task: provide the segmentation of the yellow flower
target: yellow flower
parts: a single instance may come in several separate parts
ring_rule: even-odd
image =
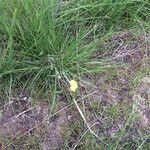
[[[73,92],[75,92],[78,87],[78,85],[76,81],[75,80],[71,80],[69,83],[70,83],[70,90]]]

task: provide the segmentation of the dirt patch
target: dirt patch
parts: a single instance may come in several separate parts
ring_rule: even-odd
[[[31,137],[35,137],[34,136],[38,139],[39,143],[39,147],[40,147],[44,150],[53,150],[58,148],[63,144],[64,140],[63,136],[65,128],[69,128],[69,123],[73,120],[71,111],[69,109],[62,109],[63,108],[64,104],[62,103],[61,102],[61,107],[58,108],[59,111],[61,108],[62,110],[54,115],[50,115],[49,111],[49,107],[48,103],[44,102],[40,102],[35,105],[34,108],[31,104],[31,101],[25,97],[21,97],[17,98],[14,98],[9,102],[5,104],[2,111],[1,110],[0,127],[0,132],[3,137],[7,137],[7,139],[9,138],[14,141],[3,143],[6,149],[12,148],[14,143],[19,139],[25,136]],[[25,145],[27,145],[26,141],[25,139],[24,143],[18,145],[17,148],[22,149],[23,146],[26,150]]]
[[[133,78],[138,70],[145,67],[145,65],[148,65],[148,61],[150,57],[150,33],[144,34],[139,33],[135,35],[133,31],[126,31],[128,32],[124,32],[116,34],[106,40],[105,41],[101,48],[104,51],[98,51],[93,55],[92,59],[97,60],[101,59],[100,60],[105,58],[110,67],[111,66],[118,65],[109,69],[108,72],[85,76],[82,80],[87,81],[84,86],[85,87],[87,88],[87,93],[98,90],[99,91],[95,94],[93,99],[105,100],[110,103],[114,103],[127,99],[131,99],[130,90],[130,83]],[[92,89],[91,87],[92,84]]]
[[[150,78],[149,76],[144,78],[143,78],[140,83],[136,91],[136,93],[133,98],[133,105],[134,111],[139,113],[140,117],[141,125],[145,127],[148,127],[149,129],[150,125]]]
[[[108,39],[103,47],[106,51],[103,53],[98,51],[92,58],[97,61],[105,58],[110,65],[119,65],[108,69],[108,71],[97,74],[87,75],[82,78],[81,87],[80,91],[82,96],[89,95],[87,99],[81,103],[81,107],[85,108],[84,113],[88,123],[91,125],[97,122],[99,123],[92,128],[95,133],[106,140],[109,139],[109,142],[115,138],[122,130],[129,135],[125,136],[122,136],[120,144],[124,142],[131,141],[136,142],[135,137],[140,137],[138,130],[140,130],[141,124],[135,116],[132,116],[133,103],[137,99],[135,95],[136,91],[135,87],[132,84],[133,80],[136,76],[139,70],[146,70],[146,65],[148,65],[148,61],[150,56],[150,34],[142,35],[144,34],[135,35],[131,32],[123,32]],[[150,110],[147,104],[146,100],[140,100],[138,106],[136,106],[136,111],[142,116],[141,121],[145,126],[149,126],[149,119]],[[149,90],[148,80],[141,85],[137,91],[138,94],[140,94],[140,99],[143,92],[141,91],[146,91],[146,94]],[[129,121],[129,118],[133,118],[134,121]],[[133,148],[135,148],[137,144],[133,144]],[[147,94],[143,97],[148,97],[149,94]],[[131,122],[128,126],[127,122]],[[91,96],[90,93],[94,93]]]
[[[144,33],[146,34],[140,33],[136,33],[136,31],[125,31],[121,33],[120,32],[115,34],[111,37],[106,40],[103,41],[103,43],[99,48],[100,50],[96,52],[93,56],[94,61],[95,59],[99,59],[103,58],[101,59],[107,58],[105,59],[110,60],[114,63],[118,62],[125,63],[135,66],[136,65],[138,66],[144,58],[148,58],[150,55],[150,33]]]

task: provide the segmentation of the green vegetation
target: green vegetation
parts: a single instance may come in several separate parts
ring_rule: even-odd
[[[66,105],[73,105],[72,97],[69,91],[69,81],[73,79],[77,80],[80,86],[85,83],[89,88],[94,90],[88,90],[92,93],[95,89],[93,88],[100,78],[104,76],[107,81],[98,88],[103,92],[107,90],[111,83],[115,80],[124,76],[129,80],[127,94],[134,92],[139,80],[149,72],[149,67],[147,60],[142,62],[138,67],[131,66],[130,71],[127,69],[129,65],[121,62],[111,62],[111,56],[115,50],[109,44],[111,37],[125,32],[131,31],[135,38],[150,32],[150,5],[149,0],[70,0],[66,1],[60,0],[0,0],[0,96],[4,99],[8,100],[24,91],[36,102],[41,99],[49,102],[51,112],[55,112],[59,104],[58,98],[60,93],[64,94]],[[89,132],[85,133],[86,123],[84,124],[81,117],[75,124],[71,124],[71,129],[65,130],[63,149],[71,149],[74,147],[85,150],[98,149],[130,149],[134,148],[139,150],[144,148],[147,149],[149,143],[144,144],[150,137],[149,133],[141,130],[135,126],[138,117],[133,114],[132,109],[132,103],[126,103],[123,95],[122,103],[116,105],[108,104],[105,105],[100,102],[94,101],[94,97],[87,100],[87,104],[79,103],[81,107],[80,109],[84,112],[85,118],[94,111],[98,115],[100,115],[102,120],[98,134],[101,138],[100,140]],[[110,137],[106,131],[122,118],[123,125],[118,130],[114,129],[117,133]],[[30,145],[33,145],[33,149],[41,149],[37,144],[38,139],[30,136],[32,140],[28,140],[27,148],[31,149]],[[76,100],[83,97],[83,92],[79,86]],[[77,111],[76,106],[75,107],[72,111]],[[93,127],[91,128],[95,131],[98,131]],[[115,87],[117,92],[120,90]],[[90,77],[86,80],[89,75]],[[131,135],[136,132],[136,134]],[[92,112],[89,109],[93,110]]]

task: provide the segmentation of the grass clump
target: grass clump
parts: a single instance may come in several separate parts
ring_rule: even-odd
[[[21,82],[26,82],[27,79],[30,78],[31,83],[27,83],[26,87],[34,88],[35,86],[39,86],[43,89],[46,89],[55,78],[60,77],[67,76],[67,77],[78,74],[84,73],[88,71],[88,66],[83,64],[90,61],[89,59],[94,51],[97,49],[97,45],[101,42],[101,37],[110,35],[116,30],[126,27],[125,23],[127,23],[129,28],[134,22],[134,15],[142,20],[146,19],[141,14],[141,12],[149,7],[148,3],[144,2],[128,1],[114,1],[106,0],[101,2],[95,1],[70,1],[66,2],[54,0],[51,1],[47,0],[29,1],[31,0],[23,1],[16,0],[14,1],[9,1],[0,1],[0,8],[1,12],[0,19],[0,33],[2,46],[1,47],[1,59],[0,57],[1,70],[0,74],[4,81],[6,76],[6,82],[12,78],[14,84],[19,83],[23,86]],[[137,12],[133,13],[134,9]],[[93,69],[90,66],[90,71]]]
[[[92,32],[92,30],[85,30],[82,26],[76,30],[74,34],[72,32],[68,32],[67,29],[68,24],[63,20],[64,24],[60,26],[60,17],[58,17],[59,12],[58,8],[56,1],[38,0],[40,1],[9,1],[1,2],[1,18],[0,22],[1,26],[1,40],[5,43],[6,47],[1,49],[1,77],[10,77],[10,75],[18,81],[26,81],[27,78],[31,77],[32,82],[32,86],[30,85],[33,88],[35,84],[41,86],[47,86],[56,79],[54,78],[63,77],[63,73],[66,76],[73,74],[83,68],[83,63],[86,62],[88,57],[90,57],[92,51],[94,51],[96,46],[96,41],[92,41],[85,44],[83,42],[88,32]],[[8,38],[5,41],[4,37]]]

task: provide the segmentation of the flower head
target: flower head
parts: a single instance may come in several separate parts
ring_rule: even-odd
[[[78,85],[76,81],[75,80],[71,80],[69,83],[70,83],[70,90],[73,92],[75,92],[78,87]]]

